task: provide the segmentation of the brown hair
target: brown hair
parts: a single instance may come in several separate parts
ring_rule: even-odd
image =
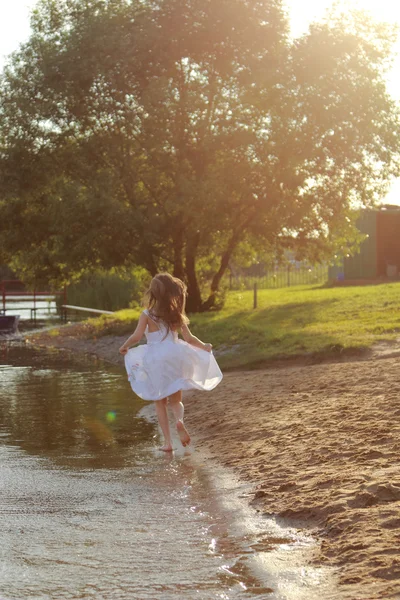
[[[145,295],[145,303],[152,317],[162,320],[166,324],[168,329],[174,331],[180,328],[189,322],[185,312],[185,307],[187,292],[186,285],[179,279],[174,277],[168,273],[159,273],[152,279],[148,290]]]

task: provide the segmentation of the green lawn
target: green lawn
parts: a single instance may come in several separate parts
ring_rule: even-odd
[[[359,287],[337,287],[303,286],[273,290],[258,291],[258,309],[253,309],[253,292],[229,292],[224,309],[218,312],[191,315],[191,330],[202,339],[213,344],[223,368],[255,367],[273,359],[309,354],[319,354],[324,355],[358,350],[369,347],[379,340],[394,339],[400,332],[400,282],[379,285]],[[127,332],[133,329],[132,319],[136,319],[139,313],[135,309],[117,312],[118,324],[113,318],[103,333],[120,331]],[[103,329],[108,319],[97,320],[98,328]]]

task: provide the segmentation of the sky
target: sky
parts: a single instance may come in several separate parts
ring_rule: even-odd
[[[29,18],[30,12],[38,0],[0,0],[0,71],[4,63],[5,57],[18,48],[19,44],[28,38],[30,30]],[[331,5],[333,0],[284,0],[290,19],[292,32],[294,36],[300,35],[307,30],[308,25],[311,21],[320,19]],[[377,20],[383,20],[400,25],[400,4],[395,0],[342,0],[342,3],[350,7],[353,6],[370,11]],[[400,34],[395,50],[398,54],[388,78],[388,90],[400,102]],[[400,204],[400,179],[394,183],[385,202]]]

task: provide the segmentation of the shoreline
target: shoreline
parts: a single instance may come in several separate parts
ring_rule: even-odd
[[[339,598],[337,591],[337,574],[335,569],[315,564],[315,559],[319,546],[318,542],[306,527],[299,528],[283,519],[266,518],[256,510],[248,501],[248,497],[252,495],[252,486],[250,482],[245,482],[230,468],[224,466],[211,454],[204,444],[200,446],[196,433],[193,434],[193,448],[188,452],[192,462],[204,474],[211,485],[214,499],[229,521],[229,528],[234,530],[240,542],[239,560],[229,570],[240,578],[243,573],[250,573],[255,585],[251,589],[253,594],[264,588],[271,600],[320,600],[322,593],[324,600],[334,600]],[[140,416],[157,426],[157,418],[151,402],[145,404],[139,412]],[[182,457],[186,452],[180,445],[177,435],[172,434],[177,445],[176,457]],[[228,549],[228,556],[232,552]]]
[[[400,376],[395,353],[356,360],[304,365],[271,366],[265,370],[228,372],[219,386],[210,393],[191,392],[185,399],[187,426],[194,434],[197,446],[251,487],[248,502],[262,516],[280,519],[290,526],[310,531],[321,546],[312,567],[333,567],[339,575],[339,587],[329,598],[361,600],[400,598],[400,468],[397,463],[400,450],[400,408],[397,402],[400,391]],[[31,345],[49,347],[93,356],[123,368],[123,361],[117,350],[127,336],[107,336],[97,339],[87,339],[76,329],[69,334],[54,338],[49,331],[30,333],[24,337]]]

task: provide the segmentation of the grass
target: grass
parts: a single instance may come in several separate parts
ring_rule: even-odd
[[[223,311],[191,315],[191,330],[202,339],[213,344],[222,368],[248,368],[260,366],[272,360],[308,355],[327,355],[361,351],[370,347],[379,340],[391,340],[398,336],[400,329],[400,283],[390,283],[372,286],[344,287],[299,286],[281,289],[258,291],[258,309],[252,310],[253,296],[251,291],[229,292]],[[127,334],[131,332],[140,313],[139,309],[118,311],[115,318],[103,317],[87,322],[88,334],[94,337],[107,334]]]
[[[379,340],[394,340],[400,332],[400,282],[373,286],[347,287],[300,286],[276,290],[263,290],[258,293],[258,309],[252,310],[252,292],[236,292],[229,295],[223,311],[207,315],[195,315],[192,319],[193,328],[202,337],[211,341],[217,349],[222,346],[226,351],[219,360],[224,368],[256,367],[270,360],[308,355],[327,355],[358,352],[369,348]]]

